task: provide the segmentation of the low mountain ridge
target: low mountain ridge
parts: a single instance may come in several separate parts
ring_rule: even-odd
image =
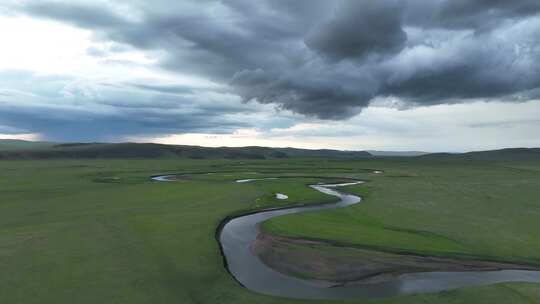
[[[424,155],[429,154],[429,152],[417,151],[389,151],[371,150],[367,150],[367,152],[377,157],[412,157]]]
[[[208,147],[181,145],[170,145],[150,143],[69,143],[35,142],[20,140],[0,140],[0,160],[5,159],[133,159],[141,158],[146,159],[172,159],[176,158],[193,159],[263,159],[296,158],[304,157],[311,158],[360,159],[373,158],[404,157],[422,159],[438,159],[492,160],[540,160],[540,148],[511,148],[495,150],[466,152],[467,153],[434,153],[415,155],[423,152],[387,152],[381,153],[365,151],[346,151],[326,149],[315,150],[294,148],[277,148],[253,146],[243,147]]]
[[[486,161],[495,160],[540,160],[540,148],[508,148],[504,149],[483,151],[477,151],[462,153],[433,153],[420,156],[420,158],[453,159],[488,160]]]
[[[149,159],[153,158],[158,159],[186,158],[193,159],[268,159],[298,157],[318,157],[351,159],[373,157],[369,153],[362,151],[316,150],[289,148],[274,148],[253,146],[249,147],[219,147],[215,148],[195,146],[177,145],[169,145],[149,143],[62,143],[42,146],[31,146],[18,149],[0,149],[0,159],[99,159],[115,159],[126,158],[131,159],[142,158]]]
[[[31,141],[22,140],[14,139],[0,139],[0,151],[13,150],[33,149],[38,148],[50,147],[54,145],[54,143],[47,142]]]

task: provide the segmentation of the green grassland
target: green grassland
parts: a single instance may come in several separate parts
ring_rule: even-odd
[[[498,164],[478,162],[442,162],[410,161],[406,164],[384,167],[386,173],[375,177],[366,185],[351,187],[345,190],[364,196],[364,202],[349,208],[315,213],[289,215],[270,220],[263,225],[266,231],[281,235],[332,240],[352,245],[376,248],[388,251],[402,251],[441,256],[467,256],[540,265],[540,239],[532,232],[540,229],[540,175],[538,171],[514,167],[510,164]]]
[[[0,303],[302,303],[336,303],[341,302],[290,300],[256,294],[239,286],[225,270],[215,237],[216,227],[224,217],[246,211],[291,204],[328,202],[335,200],[305,186],[310,183],[358,178],[369,181],[366,185],[347,189],[365,195],[364,203],[346,209],[279,218],[266,223],[265,229],[281,234],[332,240],[356,245],[446,255],[464,254],[540,264],[540,239],[535,235],[540,229],[540,201],[540,164],[535,161],[503,162],[459,160],[407,159],[385,160],[370,159],[360,160],[288,159],[264,160],[172,160],[64,160],[0,161]],[[352,300],[347,303],[540,303],[540,285],[515,283],[463,289],[442,293],[373,300]],[[150,175],[185,173],[177,182],[151,182]],[[234,183],[234,179],[270,177],[287,178],[243,184]],[[289,199],[281,202],[273,197],[276,192],[288,194]],[[385,173],[378,176],[365,169],[384,169]]]

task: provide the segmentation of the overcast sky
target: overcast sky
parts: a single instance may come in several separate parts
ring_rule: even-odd
[[[234,146],[255,145],[315,148],[446,151],[457,151],[540,146],[540,0],[360,0],[350,1],[308,0],[152,0],[94,0],[90,1],[2,0],[0,6],[0,137],[64,141],[144,141],[212,146]]]

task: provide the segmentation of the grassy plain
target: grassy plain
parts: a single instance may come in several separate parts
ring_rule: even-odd
[[[475,257],[506,261],[540,264],[540,239],[532,232],[540,229],[540,174],[532,163],[529,170],[524,163],[503,163],[472,161],[432,161],[410,160],[410,161],[380,164],[386,173],[371,177],[371,182],[361,186],[349,187],[346,191],[359,194],[364,197],[363,203],[347,208],[315,213],[290,215],[273,219],[264,224],[265,230],[275,234],[297,237],[305,237],[331,240],[358,246],[376,248],[392,252],[401,251],[440,256]]]
[[[0,303],[309,303],[313,301],[291,300],[259,295],[240,287],[225,271],[214,234],[216,227],[225,216],[243,211],[287,204],[320,202],[334,200],[304,186],[312,182],[350,177],[370,180],[367,185],[348,189],[367,195],[364,203],[347,209],[274,219],[265,228],[279,234],[330,239],[355,244],[438,254],[467,254],[540,263],[539,215],[540,167],[538,162],[501,163],[489,162],[414,160],[363,160],[355,161],[288,159],[282,160],[98,160],[0,161]],[[353,300],[348,303],[540,303],[540,286],[533,284],[499,284],[440,293],[369,301]],[[149,181],[150,175],[189,172],[177,182],[161,183]],[[246,184],[233,183],[234,179],[284,175],[289,178]],[[281,201],[274,198],[275,191],[287,194],[290,200]],[[384,169],[385,173],[377,176],[364,169]],[[336,303],[328,300],[315,303]]]

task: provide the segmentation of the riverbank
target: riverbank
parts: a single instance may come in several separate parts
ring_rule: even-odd
[[[290,298],[317,299],[379,298],[418,293],[431,293],[459,288],[486,285],[504,282],[540,282],[540,271],[535,267],[496,261],[488,261],[482,258],[470,259],[454,259],[450,256],[437,256],[421,255],[399,249],[392,251],[385,251],[354,247],[348,247],[333,241],[323,241],[278,237],[262,232],[263,225],[287,216],[320,213],[315,211],[338,209],[347,210],[361,202],[361,197],[342,191],[345,186],[355,190],[362,181],[327,184],[318,183],[309,187],[321,193],[340,198],[336,203],[294,207],[260,211],[232,218],[219,227],[218,240],[227,270],[243,287],[259,293]],[[275,178],[259,178],[240,181],[263,183]],[[422,232],[432,237],[430,233]]]
[[[252,243],[251,249],[252,253],[260,258],[267,266],[284,274],[311,281],[315,285],[327,287],[332,287],[348,285],[377,283],[394,280],[399,276],[406,273],[435,272],[459,272],[482,271],[517,270],[528,270],[539,271],[540,267],[533,265],[525,265],[477,259],[461,259],[394,253],[353,247],[328,241],[299,239],[277,236],[259,231],[256,241]]]

